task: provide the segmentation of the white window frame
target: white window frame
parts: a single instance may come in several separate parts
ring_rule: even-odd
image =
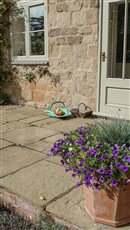
[[[13,56],[13,46],[10,51],[11,51],[11,64],[43,64],[48,62],[48,37],[47,20],[47,0],[22,0],[17,2],[17,6],[20,7],[20,6],[24,7],[25,11],[25,15],[27,15],[27,20],[25,20],[25,44],[26,56]],[[45,54],[43,55],[29,55],[29,25],[28,21],[29,13],[28,14],[30,5],[31,6],[36,6],[41,4],[44,4],[44,30],[45,48]],[[10,37],[12,38],[13,33],[10,33]]]

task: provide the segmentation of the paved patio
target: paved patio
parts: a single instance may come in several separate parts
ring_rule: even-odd
[[[75,129],[80,126],[93,121],[92,119],[85,118],[76,118],[64,120],[49,118],[47,114],[41,109],[37,109],[29,107],[15,106],[0,106],[0,118],[1,122],[0,127],[0,144],[1,168],[0,172],[1,182],[1,201],[6,204],[14,207],[16,211],[23,213],[27,213],[30,217],[34,215],[38,217],[42,212],[44,216],[50,214],[54,219],[63,223],[72,228],[70,229],[95,230],[115,230],[116,228],[94,223],[87,213],[84,208],[84,198],[82,188],[76,188],[77,181],[71,177],[70,173],[65,173],[63,167],[60,163],[60,159],[57,157],[54,158],[49,156],[49,150],[53,143],[62,136],[61,132],[68,132]],[[130,225],[120,227],[120,230],[130,230]]]

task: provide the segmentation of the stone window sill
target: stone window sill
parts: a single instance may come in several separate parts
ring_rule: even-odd
[[[48,61],[44,61],[46,60],[42,61],[15,61],[13,62],[12,60],[11,64],[14,65],[48,65]]]

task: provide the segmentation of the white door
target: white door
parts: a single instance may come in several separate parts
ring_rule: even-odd
[[[115,117],[122,117],[130,120],[130,0],[103,0],[103,6],[102,29],[102,60],[101,67],[100,104],[100,112],[107,115],[111,115]]]

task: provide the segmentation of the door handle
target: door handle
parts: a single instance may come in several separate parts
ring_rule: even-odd
[[[105,58],[106,58],[105,52],[102,52],[101,54],[102,58],[102,62],[105,62]]]

